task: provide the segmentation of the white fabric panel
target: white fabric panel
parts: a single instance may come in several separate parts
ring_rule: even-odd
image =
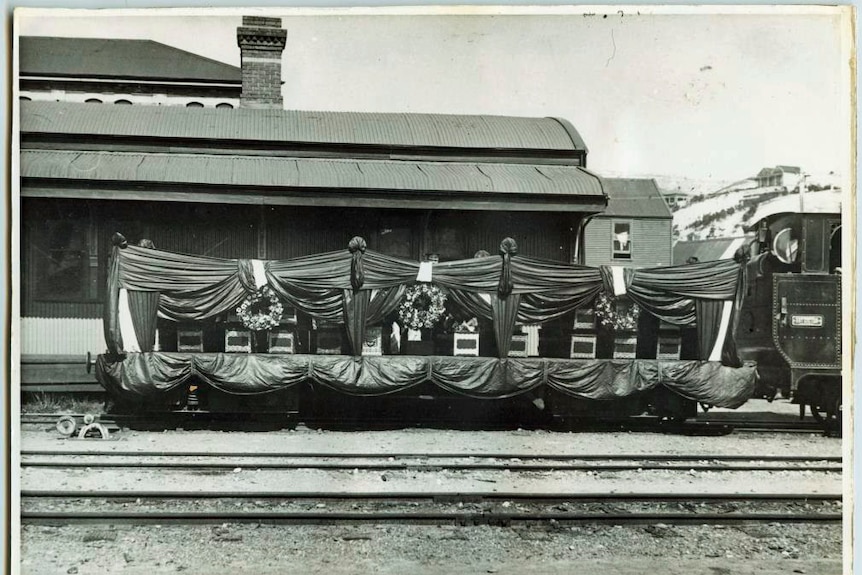
[[[523,333],[527,335],[527,355],[531,357],[537,357],[539,354],[538,347],[539,349],[539,330],[541,329],[541,325],[537,324],[532,324],[522,326]]]
[[[479,297],[488,304],[490,305],[491,303],[491,298],[490,294],[486,293],[478,293]]]
[[[621,296],[626,294],[626,288],[624,276],[624,268],[619,266],[612,266],[611,268],[614,287],[614,296]]]
[[[433,262],[428,261],[426,262],[420,262],[420,267],[417,276],[416,280],[419,282],[432,282],[432,274]]]
[[[123,351],[134,353],[141,351],[134,329],[128,301],[128,290],[121,287],[119,295],[119,326],[124,348]]]
[[[730,320],[733,304],[731,301],[725,301],[723,304],[721,320],[719,331],[714,347],[709,356],[709,361],[721,361],[721,354],[725,339],[729,328]]]
[[[252,259],[251,262],[255,283],[256,288],[259,289],[266,285],[267,281],[265,273],[264,263],[262,260]]]

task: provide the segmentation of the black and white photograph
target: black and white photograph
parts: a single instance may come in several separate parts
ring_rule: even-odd
[[[839,575],[853,572],[852,355],[855,280],[855,12],[853,6],[443,6],[354,8],[15,9],[12,21],[11,132],[10,574],[366,574]]]

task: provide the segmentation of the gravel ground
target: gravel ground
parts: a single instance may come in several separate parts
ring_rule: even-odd
[[[137,574],[183,573],[286,573],[339,574],[505,573],[548,574],[589,573],[640,575],[649,572],[649,564],[667,575],[795,574],[829,575],[841,573],[841,529],[837,526],[756,525],[739,527],[665,526],[660,524],[637,527],[585,526],[555,529],[515,527],[354,526],[306,526],[302,527],[225,525],[189,527],[63,527],[29,526],[24,529],[22,573]]]
[[[563,574],[641,575],[653,570],[668,575],[838,574],[842,572],[842,526],[777,524],[734,526],[699,525],[671,526],[662,524],[616,527],[596,525],[564,526],[460,526],[378,525],[283,526],[244,524],[185,526],[26,526],[20,529],[20,553],[14,557],[25,574],[128,574],[195,573],[210,574],[263,573],[423,575],[440,573]],[[551,433],[543,431],[457,431],[418,429],[366,432],[322,432],[303,429],[264,433],[235,433],[210,431],[150,433],[124,430],[109,441],[65,440],[43,426],[27,426],[20,435],[20,449],[76,450],[337,453],[503,453],[516,455],[569,454],[621,454],[776,455],[841,456],[843,442],[813,434],[735,434],[724,437],[687,437],[642,433]],[[64,476],[23,474],[21,488],[82,487],[149,489],[167,486],[209,490],[253,483],[255,490],[336,487],[433,490],[465,487],[464,474],[395,472],[382,484],[379,472],[362,475],[300,470],[295,483],[286,486],[277,474],[248,469],[224,474],[198,474],[190,485],[188,475],[137,470],[117,475],[100,470]],[[517,482],[497,472],[496,489],[600,489],[696,492],[715,490],[743,492],[782,487],[833,492],[841,489],[841,478],[763,471],[730,474],[643,472],[565,474],[538,473]]]

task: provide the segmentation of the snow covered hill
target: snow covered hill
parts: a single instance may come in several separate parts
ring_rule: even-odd
[[[713,190],[690,196],[688,203],[674,212],[674,229],[675,239],[686,241],[716,238],[730,238],[744,235],[746,227],[750,225],[756,210],[763,203],[774,198],[798,191],[798,187],[788,191],[784,186],[759,186],[755,178],[740,180],[730,184],[716,186]],[[810,192],[826,189],[837,189],[840,184],[839,178],[832,174],[824,176],[808,176],[805,183],[806,190]]]

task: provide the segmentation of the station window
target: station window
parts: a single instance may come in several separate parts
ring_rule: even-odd
[[[611,237],[612,247],[612,257],[615,259],[631,259],[632,255],[632,247],[631,226],[630,222],[618,222],[613,222],[612,239]]]
[[[194,108],[203,108],[204,106],[202,103],[198,102],[188,102],[185,107]]]
[[[128,100],[122,99],[118,100],[117,100],[113,103],[116,105],[132,105],[132,102]]]
[[[38,300],[76,302],[96,300],[98,293],[97,245],[91,220],[86,210],[74,210],[69,213],[57,214],[52,218],[32,223],[27,231],[29,257],[25,259],[24,269],[32,295]]]
[[[218,103],[216,106],[217,109],[232,109],[234,108],[233,104],[221,102],[223,103]]]
[[[103,103],[102,100],[101,100],[97,98],[90,98],[85,100],[85,103],[99,104]]]

